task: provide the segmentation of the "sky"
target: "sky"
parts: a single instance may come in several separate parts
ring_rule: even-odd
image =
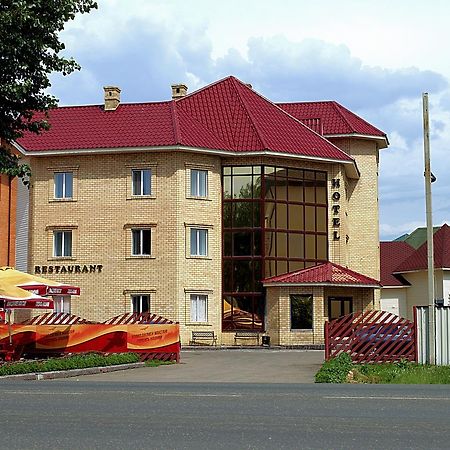
[[[75,58],[83,69],[66,77],[56,74],[52,76],[51,93],[61,100],[59,105],[98,104],[103,102],[103,86],[114,85],[122,89],[121,100],[125,102],[169,100],[171,93],[170,84],[186,83],[190,92],[228,75],[234,75],[274,102],[336,100],[388,134],[390,146],[380,152],[379,190],[380,212],[380,239],[390,240],[425,224],[422,92],[429,92],[430,112],[431,168],[438,181],[432,184],[434,224],[450,223],[450,159],[446,156],[450,148],[450,59],[448,55],[450,2],[438,0],[421,1],[415,0],[320,0],[226,0],[99,0],[99,8],[68,23],[60,38],[66,45],[65,55]]]

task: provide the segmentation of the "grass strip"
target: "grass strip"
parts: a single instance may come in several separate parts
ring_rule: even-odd
[[[134,353],[123,353],[106,355],[91,353],[92,354],[75,355],[67,357],[57,358],[53,358],[43,361],[23,361],[3,364],[0,368],[0,376],[21,374],[43,372],[56,371],[97,367],[102,367],[116,365],[139,362],[139,356]]]
[[[157,367],[163,365],[169,365],[174,364],[177,362],[175,361],[163,361],[156,359],[151,359],[153,360],[149,360],[145,361],[145,366],[150,367]]]
[[[344,383],[348,382],[355,383],[380,384],[450,384],[450,366],[440,366],[424,365],[411,362],[405,360],[395,363],[361,364],[353,364],[349,355],[345,353],[341,353],[338,357],[325,361],[315,376],[315,383]]]

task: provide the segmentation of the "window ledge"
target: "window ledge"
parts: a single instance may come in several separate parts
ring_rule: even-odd
[[[152,255],[132,255],[128,256],[124,259],[131,260],[150,259],[156,259],[156,256]]]
[[[294,333],[313,333],[314,330],[312,329],[291,329],[290,331]]]
[[[52,198],[48,200],[50,201],[48,202],[53,203],[60,203],[71,202],[75,202],[78,200],[75,198]]]
[[[190,200],[204,201],[208,201],[211,202],[212,200],[211,198],[207,197],[191,196],[190,196],[185,197]]]
[[[156,195],[152,195],[154,194],[150,195],[132,195],[127,197],[127,200],[141,200],[156,199]]]
[[[208,322],[188,322],[184,325],[187,326],[191,326],[195,327],[199,326],[212,327],[212,324]]]
[[[204,260],[212,260],[212,258],[208,256],[194,255],[190,255],[185,258],[189,259]]]
[[[76,257],[60,256],[53,256],[46,259],[49,261],[76,261]]]

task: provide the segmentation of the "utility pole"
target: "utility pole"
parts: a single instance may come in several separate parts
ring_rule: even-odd
[[[424,146],[424,160],[425,170],[424,174],[425,180],[426,212],[427,236],[427,251],[428,273],[428,352],[429,356],[428,360],[429,364],[436,365],[435,344],[435,297],[434,274],[434,257],[433,234],[432,209],[432,202],[431,187],[432,179],[430,159],[429,126],[428,93],[422,93],[423,105]]]

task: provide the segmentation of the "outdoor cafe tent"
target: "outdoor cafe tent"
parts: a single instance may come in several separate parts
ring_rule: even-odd
[[[24,290],[29,291],[35,294],[43,296],[50,295],[80,295],[80,288],[73,286],[64,284],[16,270],[11,267],[0,267],[0,287],[18,287]]]
[[[53,309],[54,304],[52,299],[45,298],[23,289],[12,285],[0,284],[0,306],[7,310],[16,309]]]

